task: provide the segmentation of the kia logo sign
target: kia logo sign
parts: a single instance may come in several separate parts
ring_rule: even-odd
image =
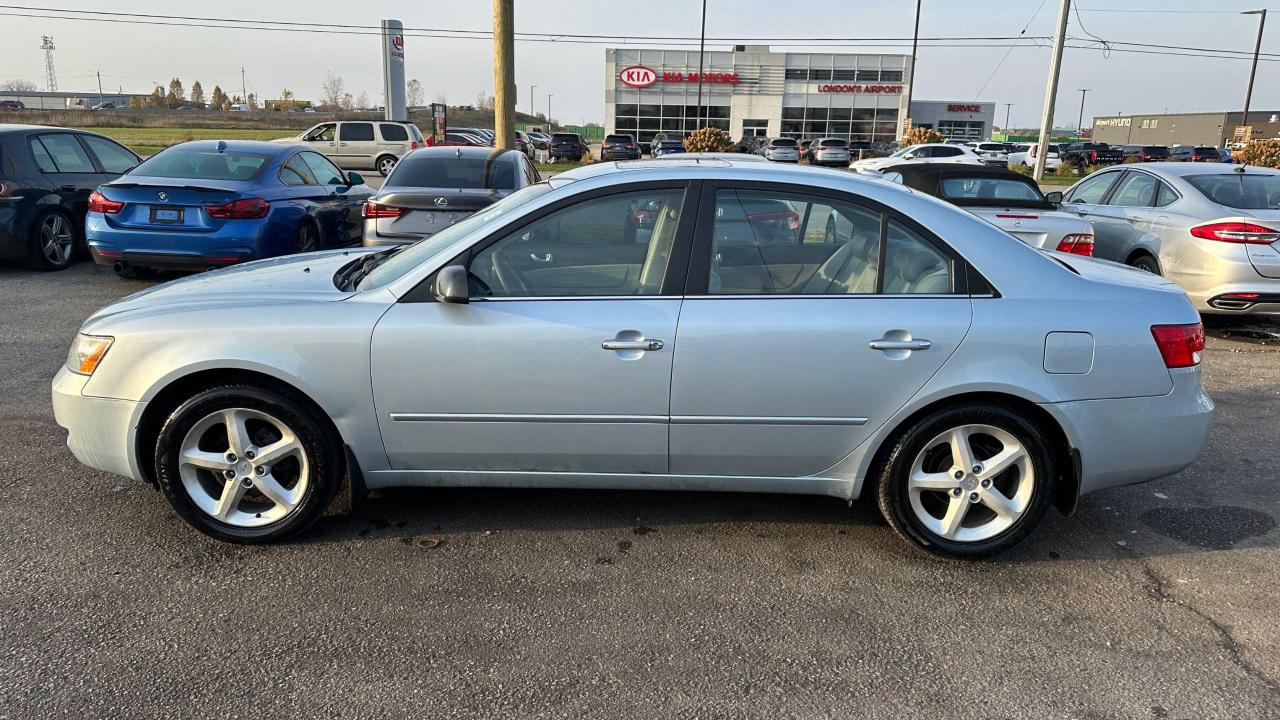
[[[395,35],[392,39],[392,43],[394,47],[398,50],[403,50],[404,42],[402,35]]]
[[[620,71],[619,75],[619,79],[622,83],[633,87],[640,88],[647,87],[655,83],[657,79],[657,75],[655,71],[647,67],[638,65],[627,67]]]

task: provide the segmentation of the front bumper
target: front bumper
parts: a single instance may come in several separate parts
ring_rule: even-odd
[[[1080,454],[1082,465],[1080,494],[1156,479],[1178,472],[1195,461],[1206,444],[1212,423],[1213,402],[1202,389],[1200,367],[1171,369],[1174,387],[1168,395],[1154,397],[1119,398],[1041,404],[1069,433],[1072,444]]]
[[[82,393],[89,378],[69,371],[63,366],[52,381],[52,401],[56,423],[68,432],[67,445],[77,460],[89,467],[143,481],[132,450],[137,420],[141,415],[142,404],[133,401],[87,396]]]

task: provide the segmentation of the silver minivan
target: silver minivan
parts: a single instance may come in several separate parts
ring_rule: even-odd
[[[413,150],[424,146],[424,139],[417,126],[409,122],[373,121],[333,121],[317,124],[297,136],[278,140],[282,142],[301,142],[330,159],[341,168],[347,170],[375,170],[385,177],[389,174],[401,157]]]

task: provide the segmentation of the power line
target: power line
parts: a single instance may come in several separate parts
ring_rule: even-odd
[[[1008,58],[1017,44],[1010,46],[1002,58],[997,63],[988,77],[974,97],[979,99],[983,92]],[[1019,33],[1020,36],[1024,35],[1036,18],[1043,7],[1047,0],[1042,0],[1032,15],[1030,19]]]

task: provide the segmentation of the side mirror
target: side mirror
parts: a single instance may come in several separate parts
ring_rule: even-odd
[[[353,171],[347,173],[347,181],[349,185],[360,185],[365,183],[364,178],[359,174]]]
[[[450,265],[438,271],[434,285],[434,296],[439,302],[462,304],[469,303],[469,296],[468,273],[464,267],[457,265]]]
[[[1063,201],[1063,191],[1053,191],[1045,195],[1046,200],[1056,205],[1060,205]]]

